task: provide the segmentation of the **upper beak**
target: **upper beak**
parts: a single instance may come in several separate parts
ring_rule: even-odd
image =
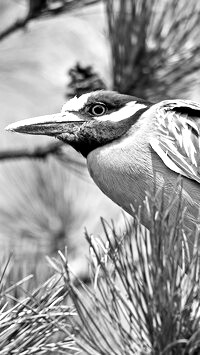
[[[77,115],[70,112],[65,112],[64,114],[62,113],[55,114],[36,117],[19,121],[11,124],[9,125],[5,128],[7,131],[11,131],[28,134],[43,135],[56,136],[57,134],[61,134],[67,131],[67,126],[71,123],[76,122],[83,123],[84,121],[80,119]]]

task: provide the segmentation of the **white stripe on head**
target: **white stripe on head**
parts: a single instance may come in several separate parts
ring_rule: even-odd
[[[65,103],[62,108],[61,113],[64,113],[66,111],[75,111],[77,112],[83,108],[87,102],[89,97],[91,96],[91,93],[86,93],[77,98],[76,96]]]
[[[104,115],[99,117],[95,117],[96,120],[101,121],[109,121],[118,122],[126,119],[132,116],[138,111],[143,108],[144,108],[148,107],[144,104],[137,103],[136,101],[130,101],[132,102],[128,102],[125,106],[120,109],[109,114]]]

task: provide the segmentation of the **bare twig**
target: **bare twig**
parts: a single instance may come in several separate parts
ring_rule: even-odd
[[[101,0],[78,0],[70,1],[64,0],[56,1],[36,0],[38,1],[32,0],[30,0],[29,4],[29,8],[28,15],[26,15],[26,17],[22,19],[18,19],[4,30],[0,32],[0,41],[4,39],[8,36],[20,29],[22,29],[26,27],[26,26],[31,20],[40,18],[44,16],[54,16],[58,14],[74,10],[81,7],[95,4]]]
[[[48,157],[50,155],[57,155],[62,152],[61,151],[63,144],[62,142],[55,142],[57,143],[52,143],[45,146],[31,148],[27,148],[15,150],[10,150],[0,151],[0,161],[5,160],[11,159],[30,158],[37,158],[44,159]]]
[[[71,154],[66,150],[67,145],[62,142],[57,142],[53,143],[42,146],[31,148],[27,148],[27,147],[22,149],[14,150],[9,149],[9,150],[0,151],[0,162],[8,160],[25,159],[47,159],[48,157],[53,155],[55,157],[63,164],[68,167],[72,171],[81,176],[82,180],[84,177],[84,173],[86,165],[85,162],[70,156]],[[87,182],[87,177],[86,180]]]
[[[0,33],[0,40],[2,40],[16,31],[22,28],[25,28],[26,25],[30,19],[31,18],[27,17],[21,20],[17,20],[15,23],[12,24]]]

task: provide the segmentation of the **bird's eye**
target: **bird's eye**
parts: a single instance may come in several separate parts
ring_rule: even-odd
[[[107,110],[106,106],[105,105],[101,103],[102,104],[98,103],[100,104],[95,104],[92,106],[91,106],[89,110],[90,114],[94,115],[95,116],[101,116],[105,114]]]

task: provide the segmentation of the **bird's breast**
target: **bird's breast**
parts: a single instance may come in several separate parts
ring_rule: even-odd
[[[148,134],[142,138],[133,140],[134,137],[126,137],[96,149],[89,154],[87,160],[89,172],[94,181],[101,190],[105,194],[128,213],[133,214],[132,205],[137,212],[139,206],[143,206],[147,193],[152,192],[156,189],[158,190],[164,187],[165,195],[164,193],[166,206],[171,199],[173,194],[178,192],[177,187],[177,183],[178,175],[165,166],[160,158],[152,149],[149,143],[149,139]],[[186,219],[186,225],[191,230],[197,218],[200,202],[200,188],[199,184],[189,179],[183,177],[183,183],[182,194],[184,202],[187,208]],[[148,228],[150,223],[146,216],[144,207],[141,216],[141,222]],[[176,210],[174,206],[174,215]]]
[[[153,175],[151,154],[150,147],[147,140],[143,139],[138,141],[131,136],[127,136],[116,141],[96,149],[89,154],[87,160],[89,172],[94,181],[103,192],[116,203],[129,213],[132,214],[132,205],[137,209],[138,205],[141,205],[145,197],[145,192],[147,192],[149,185],[153,185]]]

